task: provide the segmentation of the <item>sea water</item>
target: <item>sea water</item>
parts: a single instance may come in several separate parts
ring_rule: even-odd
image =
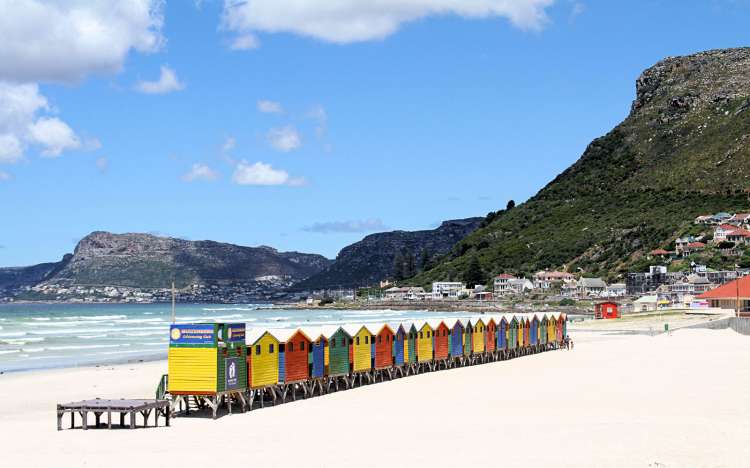
[[[168,329],[171,322],[171,306],[167,304],[1,304],[0,309],[0,372],[132,362],[166,358],[168,343]],[[351,323],[359,324],[424,320],[445,316],[445,312],[386,310],[329,310],[325,309],[293,310],[261,304],[236,305],[178,304],[176,308],[177,323],[198,322],[245,322],[249,328],[290,328]]]

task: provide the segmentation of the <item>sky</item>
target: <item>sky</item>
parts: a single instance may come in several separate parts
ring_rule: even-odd
[[[134,232],[319,253],[331,258],[343,247],[377,231],[431,229],[445,220],[480,215],[505,207],[508,200],[525,201],[579,157],[591,140],[607,132],[628,114],[639,73],[662,58],[710,49],[748,45],[750,2],[737,0],[680,1],[460,0],[307,0],[188,1],[0,0],[0,239],[0,266],[17,266],[57,260],[90,231]]]

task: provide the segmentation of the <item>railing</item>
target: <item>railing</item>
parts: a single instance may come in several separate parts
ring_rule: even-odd
[[[156,389],[156,399],[159,400],[164,399],[167,392],[168,384],[168,375],[164,373],[161,377],[158,385]]]

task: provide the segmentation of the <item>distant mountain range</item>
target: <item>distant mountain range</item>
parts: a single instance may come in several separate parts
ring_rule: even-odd
[[[393,276],[394,260],[398,254],[409,254],[416,258],[423,252],[429,252],[430,259],[436,260],[481,223],[482,217],[443,222],[437,229],[411,232],[397,231],[368,235],[362,240],[343,249],[334,262],[320,255],[295,252],[280,252],[270,247],[247,247],[211,241],[194,241],[137,233],[116,234],[99,231],[89,234],[78,243],[73,254],[67,254],[61,261],[25,267],[0,268],[0,297],[16,296],[22,299],[67,300],[84,296],[100,298],[105,294],[116,300],[123,300],[123,290],[163,290],[171,287],[173,280],[178,290],[201,285],[201,289],[181,294],[184,300],[237,301],[278,297],[288,290],[296,291],[370,285]],[[114,293],[106,289],[117,288]]]
[[[750,48],[707,51],[684,57],[667,58],[644,71],[636,82],[636,94],[629,116],[609,133],[591,142],[579,160],[552,181],[528,201],[512,209],[488,214],[485,225],[457,244],[441,263],[413,279],[417,285],[454,275],[461,277],[475,258],[488,278],[497,272],[530,273],[547,268],[565,268],[614,279],[630,270],[640,271],[661,260],[648,258],[651,249],[668,246],[677,236],[691,231],[693,219],[698,215],[718,212],[748,210],[750,183]],[[710,266],[733,265],[735,258],[703,258]]]
[[[138,288],[143,289],[170,288],[173,280],[179,289],[191,285],[228,285],[234,283],[273,283],[278,286],[286,286],[321,271],[329,265],[332,261],[320,255],[295,252],[280,252],[270,247],[247,247],[211,241],[192,241],[137,233],[117,234],[106,232],[93,232],[79,242],[72,255],[67,255],[59,262],[25,267],[0,269],[0,292],[10,293],[29,286],[46,286],[53,289],[68,288],[77,286]]]
[[[302,290],[377,285],[381,280],[394,278],[397,255],[413,256],[416,268],[420,268],[421,255],[426,252],[431,261],[436,261],[445,254],[458,242],[479,227],[484,217],[462,219],[445,221],[436,229],[416,231],[396,231],[371,234],[360,241],[343,248],[337,256],[334,262],[323,270],[294,285],[293,289]]]

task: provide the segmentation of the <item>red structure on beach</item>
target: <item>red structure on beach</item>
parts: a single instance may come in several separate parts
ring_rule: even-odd
[[[608,301],[595,304],[595,319],[609,319],[620,318],[620,314],[619,305],[615,302],[611,301]]]

